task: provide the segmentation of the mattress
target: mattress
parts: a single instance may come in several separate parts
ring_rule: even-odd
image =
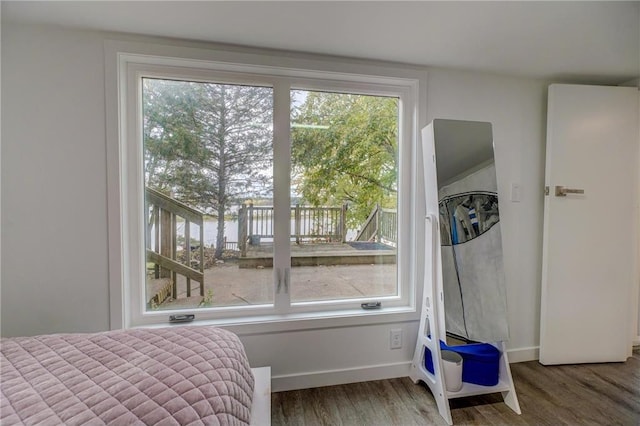
[[[155,329],[137,329],[88,334],[61,334],[1,339],[1,389],[0,424],[48,424],[83,425],[87,424],[140,425],[236,425],[249,424],[254,380],[243,346],[235,334],[215,327],[192,327],[181,326]]]

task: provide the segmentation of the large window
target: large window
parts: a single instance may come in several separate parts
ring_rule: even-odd
[[[120,92],[119,114],[122,127],[119,135],[121,192],[122,256],[126,323],[137,324],[167,321],[170,315],[192,313],[199,319],[247,320],[277,315],[317,316],[362,312],[361,303],[381,301],[382,309],[410,307],[414,298],[413,275],[412,199],[416,134],[416,80],[403,78],[244,65],[121,55],[119,64]]]

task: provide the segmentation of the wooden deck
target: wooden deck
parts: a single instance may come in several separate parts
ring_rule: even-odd
[[[347,244],[332,243],[320,244],[292,245],[292,261],[291,282],[297,284],[292,287],[292,300],[300,301],[321,300],[340,298],[358,298],[364,295],[377,296],[387,296],[395,294],[397,275],[395,249],[378,243],[357,243]],[[228,259],[204,270],[204,296],[200,296],[200,283],[192,282],[191,297],[187,297],[185,277],[179,277],[177,282],[178,296],[175,300],[165,300],[170,293],[171,284],[168,278],[147,280],[147,301],[156,294],[160,294],[157,300],[165,301],[155,305],[160,309],[188,309],[197,307],[211,298],[209,306],[228,306],[273,303],[273,291],[272,246],[263,244],[250,253],[255,257],[247,259]]]
[[[396,250],[392,247],[377,242],[351,242],[348,243],[291,244],[291,266],[347,265],[366,264],[396,264]],[[263,243],[259,245],[248,245],[246,256],[238,259],[239,268],[273,267],[273,243]]]
[[[223,247],[205,247],[204,230],[204,213],[151,188],[145,188],[145,209],[152,213],[147,219],[145,243],[148,273],[153,266],[153,273],[145,277],[145,295],[148,309],[161,309],[166,307],[168,298],[178,308],[197,307],[199,302],[209,307],[213,299],[212,292],[216,291],[216,299],[220,299],[218,295],[222,278],[230,283],[231,290],[248,285],[255,287],[255,278],[265,283],[259,303],[273,303],[264,297],[268,294],[272,295],[273,271],[266,277],[247,277],[253,274],[230,272],[227,261],[236,269],[250,271],[273,268],[274,206],[242,205],[238,215],[238,240],[229,250],[226,238]],[[344,204],[340,207],[312,207],[297,205],[291,207],[292,229],[290,234],[291,248],[291,264],[299,273],[301,268],[326,266],[391,265],[395,272],[396,250],[392,247],[397,240],[397,212],[376,205],[360,232],[352,242],[347,242],[346,213],[348,207]],[[191,238],[191,224],[195,224],[199,231],[199,238]],[[184,234],[178,232],[178,223],[184,223]],[[246,303],[252,304],[245,297],[231,293]],[[365,275],[360,275],[359,280],[373,279]],[[214,272],[205,273],[206,268],[218,270]],[[368,296],[378,293],[364,292]],[[342,297],[338,294],[326,298]],[[224,270],[216,266],[225,265]],[[315,277],[308,282],[316,282]],[[390,245],[380,244],[389,241]]]

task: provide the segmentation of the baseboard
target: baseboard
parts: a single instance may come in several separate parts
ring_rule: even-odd
[[[336,385],[386,379],[409,376],[411,361],[380,365],[358,367],[347,369],[341,369],[312,372],[307,373],[272,376],[272,392],[276,392]]]
[[[522,362],[539,360],[539,346],[532,347],[528,347],[511,349],[507,350],[507,352],[509,363],[517,363]]]
[[[509,363],[516,363],[530,361],[534,361],[539,360],[539,345],[534,347],[530,347],[513,349],[508,350],[507,352],[509,360]],[[633,347],[640,346],[640,335],[634,338],[632,342]]]
[[[276,392],[336,385],[409,376],[411,361],[380,365],[357,367],[349,369],[342,369],[319,371],[306,373],[272,376],[272,392]],[[507,350],[509,363],[516,363],[530,361],[535,361],[539,359],[539,346],[534,346]],[[634,339],[634,346],[640,345],[640,335]]]
[[[386,379],[409,376],[411,361],[397,363],[358,367],[347,369],[328,370],[295,374],[281,375],[272,376],[272,392],[278,392],[319,387]],[[537,360],[539,359],[539,346],[523,348],[512,349],[507,352],[510,363],[514,363]]]

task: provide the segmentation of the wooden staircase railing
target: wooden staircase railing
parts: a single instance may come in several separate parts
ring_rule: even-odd
[[[397,210],[389,209],[382,208],[378,203],[376,205],[366,220],[362,228],[356,235],[355,241],[380,242],[389,243],[393,245],[397,245]]]
[[[204,297],[204,214],[196,209],[169,197],[157,191],[147,187],[145,191],[146,212],[151,216],[147,218],[146,235],[146,260],[155,264],[155,278],[171,278],[172,284],[172,298],[177,299],[177,274],[186,277],[187,289],[186,287],[187,297],[191,297],[191,280],[200,283],[200,295]],[[197,270],[193,266],[190,223],[199,225],[199,244],[195,249],[199,250],[200,261]],[[183,246],[184,262],[180,261],[177,256],[177,232],[178,218],[184,219],[184,242]],[[151,231],[154,231],[154,248],[151,247]]]

